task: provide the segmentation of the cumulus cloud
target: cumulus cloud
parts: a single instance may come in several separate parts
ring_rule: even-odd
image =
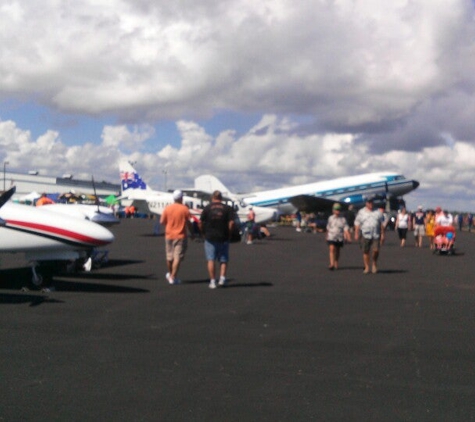
[[[182,140],[178,147],[167,145],[156,152],[148,152],[137,144],[134,153],[127,152],[127,145],[119,143],[111,145],[108,137],[117,132],[119,139],[143,139],[148,135],[147,131],[140,134],[138,128],[116,127],[105,127],[101,145],[88,144],[67,146],[62,143],[58,134],[50,131],[33,140],[29,132],[17,127],[12,121],[0,122],[0,143],[5,151],[2,158],[9,161],[9,168],[19,171],[34,169],[51,175],[53,168],[56,174],[72,173],[78,178],[89,178],[93,175],[96,180],[118,181],[118,159],[125,158],[135,163],[137,169],[154,189],[163,189],[166,182],[168,188],[191,187],[195,177],[204,174],[215,174],[234,192],[246,192],[298,184],[375,171],[395,171],[421,182],[421,187],[406,198],[413,207],[420,202],[433,207],[437,201],[462,209],[475,208],[475,201],[468,197],[475,187],[472,168],[475,148],[471,143],[458,141],[441,146],[426,148],[419,152],[403,151],[391,151],[376,155],[368,153],[368,147],[358,142],[353,134],[297,135],[291,132],[293,125],[289,119],[281,119],[276,116],[266,115],[258,124],[240,136],[231,131],[224,131],[214,137],[194,121],[177,121]]]
[[[316,115],[321,127],[341,131],[372,124],[387,125],[405,118],[425,101],[434,99],[453,87],[473,87],[474,43],[473,8],[468,0],[430,0],[379,2],[356,2],[345,0],[332,2],[314,1],[304,2],[297,7],[292,0],[264,0],[258,3],[245,0],[181,2],[179,6],[165,2],[115,0],[104,2],[84,0],[75,3],[35,0],[30,2],[7,4],[2,7],[5,25],[2,38],[0,69],[3,79],[0,96],[35,92],[42,102],[62,110],[89,113],[115,112],[127,117],[136,116],[180,118],[184,114],[199,117],[211,115],[216,109],[251,110],[266,113],[298,113]]]
[[[0,36],[0,101],[33,101],[64,115],[112,116],[118,125],[105,124],[101,139],[70,147],[62,143],[60,130],[50,130],[32,140],[31,133],[7,119],[0,122],[0,142],[9,161],[23,167],[55,165],[57,169],[84,174],[100,169],[107,177],[116,175],[113,162],[122,154],[142,164],[150,176],[166,168],[171,182],[191,184],[192,178],[204,172],[212,172],[243,191],[253,187],[270,187],[393,167],[432,186],[447,177],[467,189],[474,188],[466,157],[475,146],[475,95],[475,43],[474,6],[471,0],[395,0],[390,2],[339,0],[331,1],[313,0],[299,3],[289,0],[210,0],[194,1],[110,0],[65,2],[32,0],[28,2],[0,2],[2,29]],[[239,130],[231,125],[214,136],[206,132],[204,121],[217,114],[228,112],[263,116],[256,126]],[[156,122],[165,119],[176,121],[180,144],[166,145],[157,142]]]

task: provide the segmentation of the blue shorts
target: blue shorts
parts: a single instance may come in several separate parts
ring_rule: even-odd
[[[207,261],[213,261],[217,260],[221,263],[227,263],[229,260],[229,242],[214,242],[205,240],[204,244],[206,257]]]

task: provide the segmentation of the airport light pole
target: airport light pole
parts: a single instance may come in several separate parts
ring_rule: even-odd
[[[6,189],[6,167],[9,163],[8,161],[4,161],[3,172],[3,191],[7,190]]]

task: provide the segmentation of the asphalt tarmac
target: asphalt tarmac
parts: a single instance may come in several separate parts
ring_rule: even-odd
[[[20,255],[1,256],[0,285],[0,421],[406,421],[467,421],[475,419],[475,235],[464,232],[458,234],[456,256],[434,256],[428,248],[415,248],[410,236],[407,248],[400,248],[395,233],[389,232],[380,256],[379,274],[363,275],[362,253],[357,243],[343,247],[339,271],[328,271],[327,248],[323,234],[298,233],[290,227],[271,228],[273,236],[250,245],[232,244],[228,287],[209,290],[202,242],[192,242],[180,271],[181,285],[169,286],[165,280],[164,237],[152,235],[152,220],[125,220],[112,229],[117,239],[109,248],[109,264],[90,273],[55,277],[55,292],[21,291],[31,275]]]

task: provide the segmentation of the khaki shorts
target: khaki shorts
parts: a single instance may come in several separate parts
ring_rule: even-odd
[[[166,257],[167,261],[182,260],[184,256],[187,249],[187,237],[182,239],[165,239],[166,249]]]
[[[424,236],[425,234],[425,226],[423,225],[415,225],[414,235],[415,237],[420,236]]]
[[[379,251],[380,240],[379,238],[371,239],[364,238],[363,243],[363,251],[366,255],[367,254],[370,252],[372,246],[374,252]]]

